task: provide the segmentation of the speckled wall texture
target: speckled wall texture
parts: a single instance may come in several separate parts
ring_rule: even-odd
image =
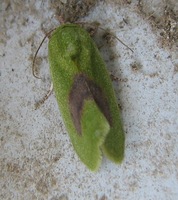
[[[178,0],[165,1],[161,0],[147,1],[143,0],[97,1],[88,0],[84,1],[70,0],[39,1],[31,0],[9,1],[0,1],[0,126],[0,199],[4,200],[9,199],[20,200],[18,199],[81,200],[178,200],[178,194],[178,14]],[[69,22],[81,21],[92,22],[97,21],[103,29],[108,29],[135,51],[132,52],[115,39],[112,43],[107,43],[103,38],[103,31],[99,30],[95,33],[94,38],[107,65],[108,71],[116,77],[113,84],[122,113],[122,118],[126,137],[125,158],[121,165],[117,165],[104,158],[100,169],[97,173],[90,172],[81,162],[74,151],[62,120],[57,104],[54,93],[35,111],[35,105],[46,93],[50,86],[49,66],[47,56],[47,39],[43,44],[37,57],[36,62],[42,80],[35,79],[32,75],[32,63],[33,57],[41,41],[47,32],[58,25],[60,17]]]

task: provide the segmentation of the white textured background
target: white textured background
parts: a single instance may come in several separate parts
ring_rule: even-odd
[[[83,20],[92,22],[96,21],[100,22],[102,28],[108,28],[134,50],[134,54],[117,41],[110,47],[104,45],[101,49],[101,53],[106,61],[108,68],[119,80],[113,82],[119,103],[122,109],[122,116],[126,135],[125,158],[121,165],[117,165],[104,158],[100,169],[97,173],[90,172],[79,160],[73,149],[62,121],[54,94],[36,111],[34,104],[43,97],[50,85],[49,70],[47,59],[47,42],[42,46],[36,63],[40,68],[40,74],[45,78],[41,81],[34,78],[31,71],[32,58],[39,44],[44,36],[43,28],[47,31],[59,24],[54,15],[54,8],[52,9],[48,1],[4,1],[0,0],[0,93],[0,118],[1,122],[0,139],[0,199],[26,199],[75,200],[73,199],[104,200],[178,200],[178,55],[175,43],[170,47],[162,45],[160,33],[160,29],[154,28],[150,25],[149,16],[156,13],[158,18],[164,14],[165,8],[165,1],[155,0],[148,4],[142,0],[143,9],[147,15],[139,12],[138,1],[134,1],[130,4],[114,4],[101,2],[95,6]],[[178,8],[177,1],[170,2],[175,12]]]

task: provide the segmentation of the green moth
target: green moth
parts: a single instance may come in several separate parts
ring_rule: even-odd
[[[69,134],[74,148],[81,160],[90,170],[95,171],[97,170],[101,162],[102,152],[111,160],[119,164],[123,160],[124,154],[124,133],[119,110],[111,81],[104,62],[100,55],[99,51],[88,33],[78,25],[74,24],[66,24],[57,28],[51,35],[48,48],[49,54],[50,70],[55,93],[57,100],[66,128]]]

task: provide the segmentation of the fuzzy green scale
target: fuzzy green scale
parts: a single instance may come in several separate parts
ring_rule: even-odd
[[[67,24],[57,28],[50,38],[49,45],[49,53],[50,69],[55,93],[62,116],[66,127],[75,150],[83,163],[91,170],[96,171],[100,165],[101,159],[101,149],[104,153],[108,158],[117,163],[122,162],[124,155],[124,133],[119,110],[110,78],[105,65],[95,44],[86,31],[78,25],[72,24]]]

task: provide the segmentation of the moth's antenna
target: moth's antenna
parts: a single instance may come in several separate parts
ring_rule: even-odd
[[[108,34],[109,34],[113,37],[115,38],[122,44],[131,51],[134,52],[130,47],[123,42],[123,41],[113,34],[108,32]],[[99,23],[96,23],[96,26],[103,31],[108,31],[106,29],[99,27]],[[89,25],[92,23],[86,22],[77,22],[77,24],[89,24]],[[94,25],[93,24],[93,26],[94,26]]]
[[[134,52],[133,50],[120,39],[118,37],[111,33],[107,33],[109,34],[113,37],[117,39],[117,40],[131,51]],[[106,30],[100,27],[97,27],[104,31],[106,31]]]
[[[45,35],[45,36],[41,42],[36,52],[33,60],[32,69],[32,73],[35,78],[41,79],[36,73],[35,63],[37,55],[42,45],[47,37],[49,38],[50,34],[55,30],[56,30],[56,28],[51,30]],[[53,90],[53,84],[52,82],[49,90],[45,96],[44,95],[43,99],[36,103],[35,108],[36,109],[38,109],[40,106],[41,105],[46,101],[51,94]]]
[[[55,30],[57,30],[55,29],[57,28],[53,29],[47,33],[41,42],[37,50],[33,59],[32,68],[32,72],[33,76],[39,79],[41,79],[36,73],[36,69],[35,64],[36,58],[39,51],[46,38],[50,36],[51,33]]]
[[[50,88],[45,96],[39,101],[35,104],[35,110],[39,108],[48,98],[51,94],[53,90],[53,84],[52,82]]]

